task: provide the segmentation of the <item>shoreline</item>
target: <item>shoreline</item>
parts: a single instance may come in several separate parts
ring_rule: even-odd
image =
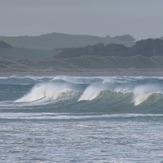
[[[63,76],[61,75],[66,76],[163,76],[163,69],[82,69],[77,71],[75,70],[70,69],[58,70],[41,70],[36,69],[29,71],[30,70],[24,71],[17,70],[13,71],[0,71],[0,77],[17,76]]]

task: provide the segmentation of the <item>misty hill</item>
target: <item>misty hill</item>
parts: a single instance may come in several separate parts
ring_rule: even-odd
[[[132,46],[134,43],[134,39],[133,37],[129,35],[124,35],[115,37],[105,36],[107,37],[102,37],[87,35],[74,35],[58,33],[52,33],[48,34],[44,34],[39,36],[22,36],[10,37],[0,36],[0,40],[2,40],[10,44],[15,47],[23,48],[42,49],[47,50],[51,50],[57,48],[64,48],[79,47],[83,46],[92,45],[96,44],[101,43],[105,45],[112,43],[121,44],[128,46]]]
[[[13,46],[9,44],[4,41],[0,41],[0,58],[5,58],[17,60],[22,59],[28,59],[32,61],[46,60],[47,59],[52,58],[57,54],[59,53],[59,50],[49,50],[37,49],[23,48],[13,47]]]
[[[31,75],[29,74],[37,75],[67,75],[119,75],[117,74],[125,75],[141,75],[145,74],[154,75],[159,74],[163,75],[163,40],[159,39],[148,39],[146,40],[137,41],[133,47],[127,47],[121,44],[111,44],[105,45],[101,43],[94,45],[90,45],[78,48],[63,48],[61,52],[53,50],[30,49],[26,48],[15,48],[17,47],[9,48],[0,48],[0,75]],[[58,55],[54,54],[58,53]],[[113,73],[115,72],[118,74]]]
[[[0,41],[0,48],[13,48],[11,45],[3,41]]]
[[[113,37],[113,39],[122,40],[123,41],[127,41],[134,42],[135,40],[131,35],[127,34],[125,35],[117,36]]]
[[[153,56],[163,56],[163,40],[159,39],[147,39],[145,40],[137,41],[135,45],[133,47],[129,48],[130,50],[130,55],[135,55],[150,56],[148,57]]]
[[[90,45],[85,47],[75,48],[68,48],[61,50],[63,51],[59,53],[59,55],[55,56],[60,58],[62,57],[65,58],[75,57],[88,56],[127,56],[129,52],[128,52],[129,50],[130,49],[125,46],[120,44],[111,44],[107,45],[101,44],[95,44],[97,45],[90,46]]]
[[[37,49],[21,48],[15,48],[17,47],[9,48],[1,48],[0,46],[0,58],[8,58],[16,60],[19,59],[28,59],[32,61],[44,60],[47,59],[55,57],[53,56],[59,53],[58,52],[57,50],[47,50]]]
[[[0,41],[0,58],[5,58],[17,60],[22,59],[28,59],[32,61],[45,60],[51,58],[55,57],[53,56],[57,54],[58,54],[59,51],[57,50],[47,50],[37,49],[21,48],[14,47],[7,43],[3,41]],[[4,67],[2,66],[0,66],[0,67]]]
[[[137,55],[150,57],[151,56],[163,56],[163,40],[159,39],[147,39],[145,40],[137,41],[134,46],[130,47],[126,47],[126,46],[119,44],[108,44],[110,45],[99,44],[91,46],[87,46],[78,48],[67,48],[62,50],[62,52],[56,57],[64,57],[62,58],[72,57],[91,56],[111,56],[115,57],[117,56],[122,57],[133,56],[137,56]]]

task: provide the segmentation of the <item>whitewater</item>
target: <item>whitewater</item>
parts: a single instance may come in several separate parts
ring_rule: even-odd
[[[8,77],[0,77],[0,143],[0,162],[50,162],[107,162],[111,163],[134,162],[150,163],[157,162],[163,162],[163,77],[125,76],[96,76],[92,77],[68,76],[38,76],[40,77],[28,76],[23,77],[15,76]]]

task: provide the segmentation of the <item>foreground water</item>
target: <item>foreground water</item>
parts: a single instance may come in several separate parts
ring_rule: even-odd
[[[113,163],[132,162],[149,163],[158,162],[163,163],[163,77],[70,77],[66,76],[48,77],[29,77],[0,77],[0,162],[19,162],[17,163],[36,162],[107,162]]]

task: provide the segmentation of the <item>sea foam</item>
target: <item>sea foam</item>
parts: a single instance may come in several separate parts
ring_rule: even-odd
[[[16,100],[15,102],[31,102],[43,100],[56,100],[61,98],[73,92],[73,91],[68,85],[62,84],[58,84],[50,82],[51,83],[46,83],[38,84],[32,88],[32,90],[28,93],[22,97]]]
[[[90,101],[96,98],[100,95],[101,91],[105,90],[103,89],[105,88],[99,85],[91,85],[89,86],[88,86],[78,100],[79,101]]]
[[[135,106],[139,105],[145,101],[153,94],[162,94],[162,87],[155,85],[150,85],[146,84],[148,85],[141,85],[136,87],[133,92],[134,96],[133,97],[133,102]]]

